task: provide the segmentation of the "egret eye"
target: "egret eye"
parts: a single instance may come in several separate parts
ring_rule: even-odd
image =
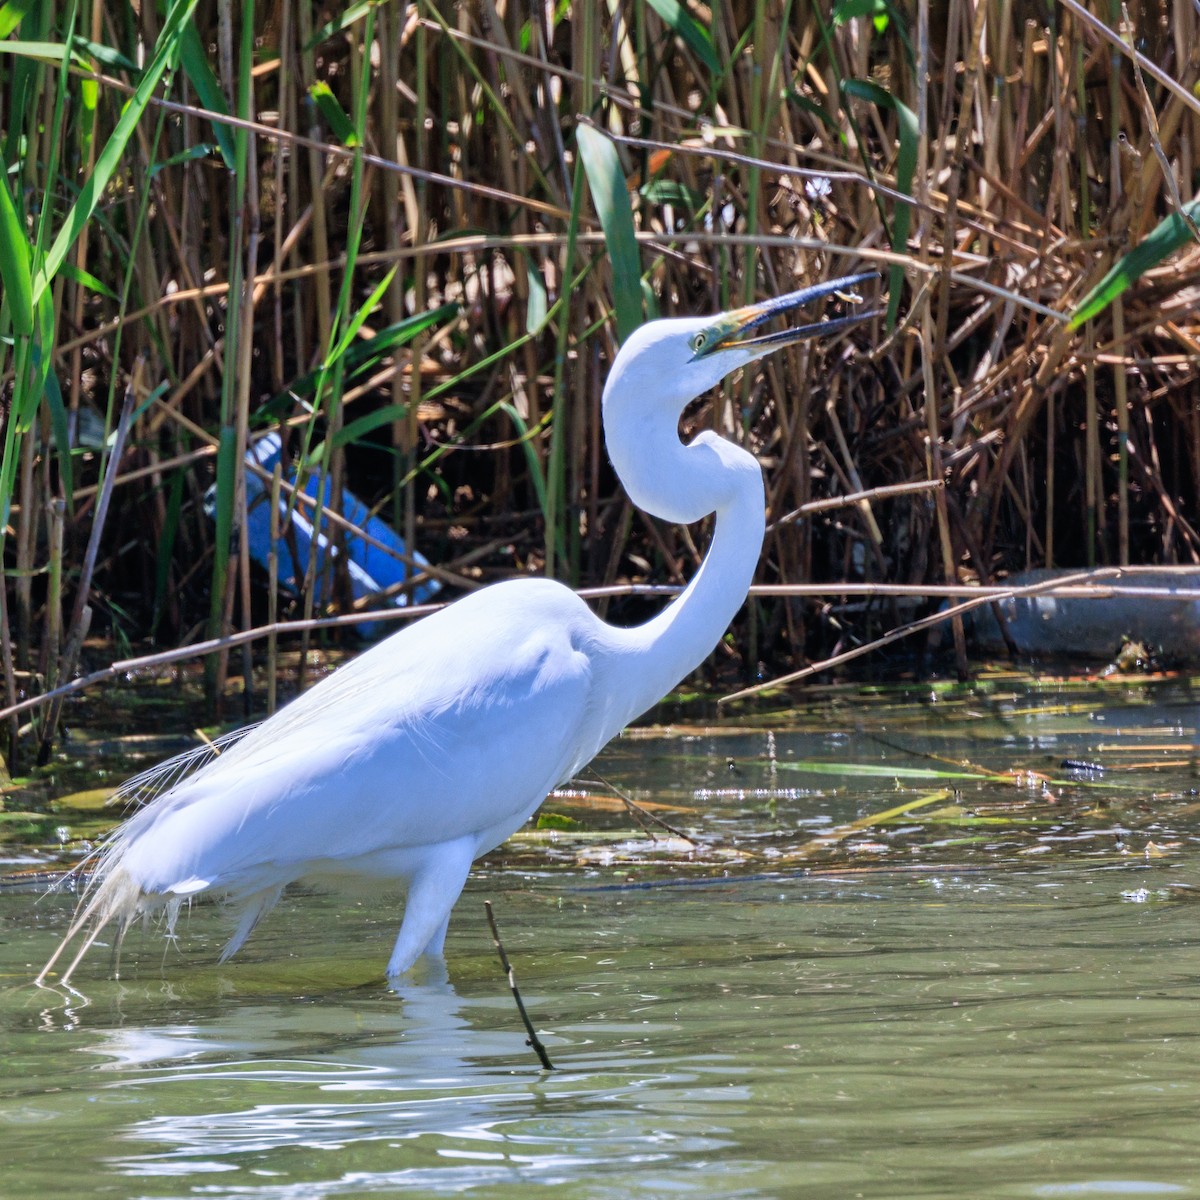
[[[703,350],[706,344],[706,336],[704,332],[700,332],[693,337],[691,345],[694,352],[698,353]]]

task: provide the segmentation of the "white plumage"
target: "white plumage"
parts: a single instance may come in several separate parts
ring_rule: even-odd
[[[287,884],[302,879],[375,878],[400,882],[406,890],[403,920],[386,973],[401,975],[424,953],[440,955],[450,914],[473,861],[524,825],[548,792],[581,769],[605,743],[704,660],[743,601],[761,549],[765,512],[760,469],[752,455],[709,432],[683,446],[676,431],[683,406],[729,373],[774,349],[856,318],[747,338],[772,315],[871,277],[858,275],[713,318],[655,321],[632,334],[613,363],[603,399],[606,440],[612,462],[634,502],[653,514],[679,523],[717,514],[711,550],[685,593],[645,625],[623,630],[601,622],[571,590],[549,580],[515,580],[483,589],[394,634],[325,679],[134,814],[105,844],[77,919],[39,978],[42,982],[69,942],[86,927],[89,933],[62,978],[66,981],[102,927],[115,920],[121,933],[138,914],[165,910],[170,928],[181,904],[204,893],[226,898],[238,911],[238,923],[222,957],[235,953]]]

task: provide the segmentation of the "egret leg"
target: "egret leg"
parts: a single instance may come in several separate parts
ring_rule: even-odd
[[[476,846],[475,838],[466,838],[432,847],[409,885],[401,927],[387,969],[387,977],[396,977],[410,969],[423,953],[438,957],[442,952],[451,910],[466,882]]]
[[[448,931],[449,914],[432,936],[426,946],[424,953],[427,957],[436,957],[444,955],[444,945]]]

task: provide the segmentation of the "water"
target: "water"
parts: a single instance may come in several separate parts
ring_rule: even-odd
[[[803,711],[767,714],[739,727],[645,731],[610,748],[595,771],[612,786],[549,801],[570,831],[527,835],[478,870],[454,915],[447,969],[389,990],[379,975],[397,924],[397,901],[289,895],[233,963],[214,965],[227,925],[218,909],[197,905],[166,952],[156,931],[130,935],[119,981],[106,976],[103,950],[78,973],[76,993],[28,985],[68,921],[71,900],[0,887],[0,1140],[4,1196],[236,1197],[297,1198],[448,1195],[606,1197],[1159,1197],[1200,1193],[1200,926],[1199,707],[1185,684],[1041,686],[995,681],[985,687],[904,693],[829,692]],[[526,1002],[557,1069],[543,1074],[525,1041],[482,915],[491,898]],[[699,842],[647,841],[604,798],[624,789]],[[10,841],[0,854],[38,856]]]

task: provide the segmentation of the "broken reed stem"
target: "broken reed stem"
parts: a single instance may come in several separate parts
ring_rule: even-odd
[[[501,940],[490,901],[485,901],[484,905],[493,941],[497,951],[518,1011],[528,1036],[526,1042],[535,1052],[543,1069],[548,1071],[555,1069],[542,1042],[535,1031],[524,1004],[515,979],[515,975]]]
[[[806,515],[859,504],[863,502],[943,489],[946,483],[941,479],[925,479],[899,484],[882,486],[821,500],[808,502],[782,516],[767,526],[766,533],[771,533],[783,525]]]

